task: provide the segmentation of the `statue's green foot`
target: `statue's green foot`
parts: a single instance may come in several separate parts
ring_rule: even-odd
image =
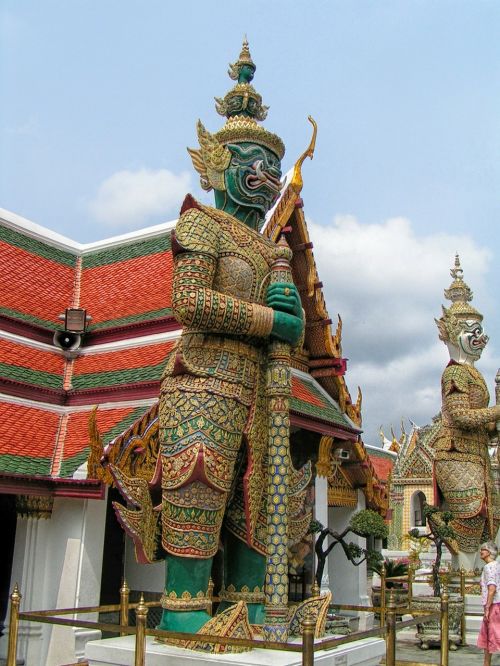
[[[265,613],[264,605],[256,603],[247,603],[248,619],[250,625],[263,625],[264,621]],[[230,607],[234,605],[235,602],[221,601],[217,609],[217,614],[221,613]]]
[[[162,615],[161,621],[157,628],[161,630],[176,632],[195,633],[210,619],[210,615],[205,610],[183,611],[175,611],[164,608]]]

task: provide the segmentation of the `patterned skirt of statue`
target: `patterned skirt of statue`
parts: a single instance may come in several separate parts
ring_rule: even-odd
[[[168,553],[183,557],[205,558],[212,557],[217,552],[222,524],[234,534],[261,553],[266,553],[266,510],[265,501],[267,434],[267,411],[264,390],[264,369],[262,363],[240,358],[238,370],[246,376],[236,384],[217,377],[202,377],[187,373],[166,372],[162,383],[159,415],[162,464],[162,546]]]
[[[490,484],[489,460],[485,457],[478,455],[447,451],[437,453],[434,465],[434,473],[436,482],[449,510],[455,515],[451,523],[456,535],[456,541],[460,550],[464,552],[476,552],[480,542],[490,539],[492,534],[496,533],[498,522],[497,496]],[[487,452],[487,446],[485,442],[484,447]]]

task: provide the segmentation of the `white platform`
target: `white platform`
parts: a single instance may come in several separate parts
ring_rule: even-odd
[[[302,666],[302,655],[298,652],[292,652],[258,649],[243,653],[222,655],[218,654],[207,654],[155,643],[153,637],[147,637],[147,645],[146,666],[212,666],[216,664],[226,663],[231,666]],[[314,661],[322,666],[376,666],[385,654],[385,641],[379,638],[367,638],[331,649],[315,652]],[[134,658],[135,636],[121,637],[88,642],[85,655],[90,666],[134,666]]]

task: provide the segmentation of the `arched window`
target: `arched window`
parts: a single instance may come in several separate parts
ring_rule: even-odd
[[[424,504],[426,500],[425,494],[421,491],[418,491],[413,494],[411,498],[410,511],[410,521],[411,527],[421,527],[425,526],[425,520],[423,510]]]

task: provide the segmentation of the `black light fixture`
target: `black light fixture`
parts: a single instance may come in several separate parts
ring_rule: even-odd
[[[68,358],[73,358],[77,355],[77,351],[81,345],[82,337],[86,330],[88,323],[91,319],[91,317],[84,308],[78,308],[72,307],[66,309],[65,312],[59,315],[59,319],[64,321],[64,330],[60,330],[55,332],[53,340],[55,345],[61,349]]]
[[[84,334],[88,323],[91,318],[83,308],[67,308],[61,317],[64,317],[65,326],[65,330],[71,333]]]

